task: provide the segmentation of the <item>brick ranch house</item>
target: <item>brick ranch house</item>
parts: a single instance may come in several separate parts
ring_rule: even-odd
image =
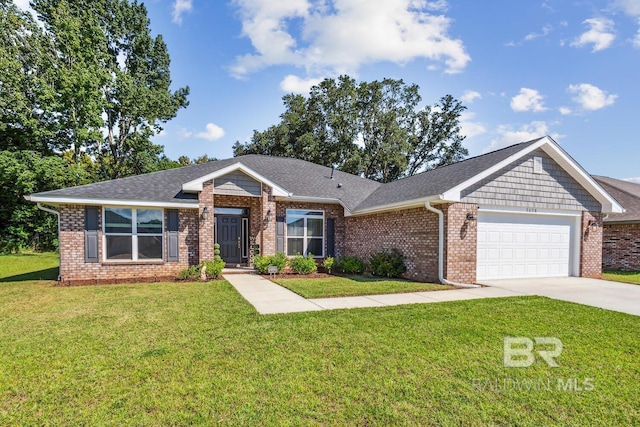
[[[603,268],[607,270],[617,270],[640,271],[640,184],[599,176],[594,176],[595,180],[609,193],[624,206],[626,212],[619,214],[612,214],[604,219],[603,242]]]
[[[387,184],[383,184],[297,159],[250,155],[137,176],[28,195],[40,207],[60,215],[60,279],[66,284],[173,278],[182,269],[213,257],[214,242],[221,244],[221,255],[228,265],[251,264],[254,253],[267,255],[282,251],[289,255],[308,252],[321,259],[328,256],[356,255],[364,259],[383,248],[397,248],[406,256],[407,278],[421,281],[475,283],[483,279],[558,276],[601,277],[603,215],[623,211],[622,207],[551,138],[542,137]]]

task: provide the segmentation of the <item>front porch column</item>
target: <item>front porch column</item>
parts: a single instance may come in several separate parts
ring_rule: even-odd
[[[274,255],[276,252],[276,205],[275,198],[272,194],[272,189],[264,184],[262,194],[262,213],[261,218],[263,222],[261,236],[262,237],[261,250],[261,255]],[[267,222],[264,221],[269,211],[271,212],[271,219]]]
[[[198,217],[199,223],[198,244],[200,261],[207,260],[212,260],[214,257],[214,207],[213,180],[204,182],[202,191],[198,195],[199,204]],[[203,216],[203,212],[205,207],[207,208],[208,214],[205,220]]]

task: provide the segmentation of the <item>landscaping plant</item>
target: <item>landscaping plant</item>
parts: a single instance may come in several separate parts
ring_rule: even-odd
[[[350,274],[359,274],[365,271],[366,266],[363,261],[359,258],[355,256],[345,256],[340,258],[339,264],[339,268],[343,273]]]
[[[274,255],[268,256],[264,256],[256,255],[254,258],[254,265],[257,270],[262,274],[268,274],[268,270],[270,266],[274,266],[278,268],[278,274],[286,267],[287,263],[287,259],[286,255],[282,252],[278,252]]]
[[[317,272],[317,265],[313,255],[310,253],[305,256],[298,254],[289,260],[289,265],[293,271],[299,274],[309,274]]]
[[[331,274],[331,272],[335,264],[335,258],[333,257],[327,257],[323,262],[323,266],[325,269],[327,273]]]
[[[372,255],[369,260],[370,267],[374,275],[384,277],[401,277],[406,272],[405,257],[400,251],[395,248],[391,250],[384,249]]]

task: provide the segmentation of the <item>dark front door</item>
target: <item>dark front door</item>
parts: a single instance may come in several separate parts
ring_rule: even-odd
[[[220,246],[221,256],[224,261],[229,264],[237,264],[241,263],[241,216],[221,215],[217,215],[217,241]]]

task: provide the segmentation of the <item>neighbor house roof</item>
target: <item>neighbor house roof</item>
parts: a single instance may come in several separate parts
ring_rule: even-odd
[[[271,187],[275,196],[293,200],[341,203],[346,208],[346,214],[360,214],[419,205],[435,199],[446,201],[460,201],[461,190],[499,170],[524,155],[538,148],[543,149],[560,164],[601,203],[605,212],[623,211],[617,202],[587,173],[548,136],[518,144],[399,180],[384,184],[298,159],[255,155],[249,155],[131,177],[39,193],[26,197],[31,201],[53,204],[67,203],[160,206],[198,208],[197,192],[201,190],[203,181],[217,178],[233,171],[240,171]]]
[[[640,184],[636,184],[631,182],[602,176],[593,176],[596,181],[619,202],[625,209],[625,213],[618,213],[610,215],[605,221],[605,223],[640,223]]]

